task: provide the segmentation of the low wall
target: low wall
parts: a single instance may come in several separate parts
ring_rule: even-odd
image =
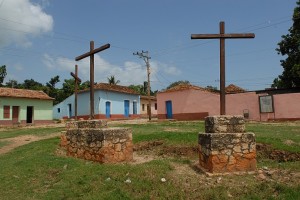
[[[67,130],[62,133],[61,138],[61,146],[65,148],[68,156],[94,161],[102,163],[110,163],[125,162],[132,161],[133,157],[132,130],[129,128],[108,128],[106,121],[100,120],[93,120],[91,121],[86,121],[70,122],[66,124]]]

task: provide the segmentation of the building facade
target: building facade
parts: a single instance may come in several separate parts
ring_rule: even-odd
[[[299,104],[300,100],[300,89],[296,88],[287,90],[278,89],[255,91],[247,92],[236,86],[230,85],[231,86],[226,88],[226,114],[231,115],[243,115],[246,119],[258,121],[283,120],[300,120],[300,108]],[[220,115],[220,100],[219,93],[208,90],[197,86],[187,85],[180,85],[157,94],[158,112],[158,119],[165,119],[190,120],[200,120],[210,115]]]
[[[44,124],[53,123],[52,119],[53,101],[54,99],[50,97],[42,91],[38,91],[21,89],[5,88],[0,88],[0,125],[6,125],[23,124],[21,125],[30,124]]]
[[[119,119],[136,118],[140,116],[140,99],[139,94],[127,87],[123,86],[106,84],[107,83],[101,83],[94,86],[94,107],[95,119]],[[54,119],[66,119],[75,117],[75,95],[73,94],[62,102],[54,106],[53,111],[53,115]],[[88,119],[90,112],[90,94],[89,90],[87,90],[78,92],[77,107],[77,117],[79,118]]]
[[[147,96],[140,96],[140,113],[141,117],[145,118],[148,117],[148,113],[147,111],[149,104],[149,97]],[[152,96],[150,96],[151,104],[151,116],[153,117],[157,117],[157,102],[156,97]]]

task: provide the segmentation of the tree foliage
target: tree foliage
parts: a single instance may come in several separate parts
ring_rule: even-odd
[[[1,87],[7,74],[6,69],[6,65],[4,65],[0,67],[0,85]]]
[[[276,51],[283,56],[286,56],[286,59],[280,61],[283,68],[282,74],[277,77],[273,82],[272,87],[277,88],[283,88],[300,87],[300,0],[298,0],[297,5],[294,10],[293,17],[293,25],[289,30],[288,34],[282,36],[282,41],[279,42]]]
[[[116,76],[111,76],[107,78],[109,84],[112,85],[116,85],[120,83],[120,80],[116,80],[115,77]]]

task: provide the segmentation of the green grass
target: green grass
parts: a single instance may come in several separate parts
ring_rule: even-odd
[[[246,125],[247,131],[255,133],[257,142],[262,143],[269,144],[276,149],[289,151],[292,152],[300,152],[300,123],[293,124],[283,123],[278,123],[280,124],[274,123],[267,124],[255,123],[251,123]],[[291,144],[287,143],[288,140],[294,142]]]
[[[51,127],[45,128],[38,128],[34,127],[32,128],[17,128],[5,129],[0,131],[0,139],[9,138],[15,137],[23,135],[32,135],[43,136],[47,135],[51,133],[58,132],[62,131],[64,128],[60,128],[54,127],[56,128]]]
[[[9,144],[11,142],[7,141],[0,141],[0,148]]]
[[[216,184],[217,177],[208,177],[198,174],[191,169],[192,161],[185,157],[171,157],[165,156],[160,159],[141,164],[100,164],[68,157],[59,156],[55,153],[59,145],[59,139],[55,138],[31,143],[20,147],[7,154],[0,155],[0,182],[1,200],[23,199],[123,199],[229,199],[229,195],[234,199],[299,199],[300,193],[300,183],[292,184],[273,181],[257,181],[254,175],[232,176],[222,176],[222,183]],[[157,140],[164,140],[164,146],[197,146],[198,132],[204,132],[204,122],[163,122],[137,125],[121,125],[125,127],[132,127],[134,143]],[[300,129],[300,124],[296,125],[282,124],[269,125],[256,123],[258,124],[247,124],[247,130],[256,133],[258,143],[266,141],[275,147],[300,153],[299,147],[295,148],[289,145],[285,145],[283,141],[292,140],[299,145]],[[265,166],[271,169],[279,169],[288,172],[300,173],[300,162],[292,162],[280,163],[270,160],[258,160],[258,168]],[[0,133],[0,137],[4,138],[27,134],[47,134],[60,131],[60,128],[44,128],[42,129],[18,129]],[[176,166],[190,170],[178,173]],[[160,182],[161,178],[167,178],[167,183]],[[132,183],[124,183],[129,178]]]

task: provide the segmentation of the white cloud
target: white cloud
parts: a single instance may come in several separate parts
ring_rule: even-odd
[[[146,64],[129,61],[125,62],[120,66],[113,65],[96,54],[94,58],[95,58],[95,81],[99,83],[100,82],[107,82],[107,77],[114,76],[118,80],[120,80],[120,85],[125,85],[138,84],[143,84],[143,82],[147,80],[147,71],[145,65]],[[90,62],[88,58],[78,62],[67,58],[58,57],[54,58],[49,55],[45,54],[43,58],[44,64],[51,70],[70,72],[75,70],[75,64],[79,65],[78,66],[78,70],[79,76],[82,80],[89,80]],[[169,75],[179,74],[179,70],[173,66],[168,66],[168,65],[156,62],[151,62],[151,81],[157,81],[156,74],[163,71],[165,73],[165,71],[169,71]]]
[[[41,34],[46,33],[52,30],[53,26],[53,18],[49,15],[44,12],[42,7],[39,5],[31,3],[29,0],[5,0],[0,9],[0,46],[6,46],[10,44],[14,44],[26,47],[31,45],[29,37],[37,36]]]

